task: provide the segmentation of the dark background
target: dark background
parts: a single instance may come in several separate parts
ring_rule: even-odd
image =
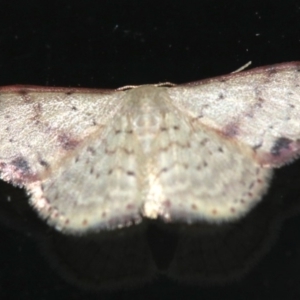
[[[0,85],[23,84],[101,88],[116,88],[124,85],[165,82],[183,83],[229,73],[252,60],[252,67],[284,62],[300,60],[300,1],[224,1],[218,0],[186,1],[54,1],[28,1],[0,1]],[[271,220],[267,225],[270,238],[247,273],[232,280],[225,280],[219,283],[204,281],[184,282],[157,275],[146,284],[118,289],[91,291],[69,282],[48,256],[47,251],[48,244],[42,238],[53,233],[36,218],[32,211],[24,206],[27,202],[25,194],[6,184],[0,185],[0,195],[3,207],[0,213],[0,299],[201,299],[300,299],[300,217],[298,213],[300,165],[295,163],[276,172],[272,187],[266,200],[277,204],[265,209],[261,220]]]

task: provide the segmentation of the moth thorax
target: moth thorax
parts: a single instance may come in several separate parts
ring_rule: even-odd
[[[133,129],[137,137],[140,142],[145,153],[149,153],[151,146],[151,145],[161,126],[162,120],[162,118],[160,114],[150,112],[148,113],[144,113],[140,115],[136,115],[134,119],[133,120]]]

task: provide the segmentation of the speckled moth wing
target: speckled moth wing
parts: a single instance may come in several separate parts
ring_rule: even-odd
[[[217,222],[237,219],[244,215],[259,201],[266,190],[274,167],[284,164],[298,154],[300,130],[299,121],[299,63],[287,63],[229,75],[171,88],[147,85],[127,90],[113,91],[27,87],[0,87],[0,163],[1,179],[25,187],[31,195],[31,203],[50,224],[65,232],[83,232],[94,229],[123,227],[140,221],[142,216],[152,218],[162,218],[167,221],[181,220],[187,222],[202,220]]]
[[[159,216],[166,220],[183,220],[189,223],[199,219],[214,222],[237,219],[244,215],[261,199],[267,188],[273,168],[284,164],[296,157],[300,150],[300,62],[258,68],[250,71],[232,74],[185,85],[168,88],[169,101],[173,106],[165,116],[163,126],[168,133],[161,132],[155,140],[156,150],[152,157],[154,173],[153,180],[153,194],[146,203],[145,208],[146,215],[155,217]]]
[[[197,118],[200,123],[219,132],[225,138],[248,145],[254,150],[256,161],[265,166],[274,167],[282,165],[290,161],[297,156],[300,151],[300,62],[292,62],[257,68],[249,71],[226,75],[189,84],[174,87],[169,89],[169,94],[174,105],[186,112],[193,118]]]
[[[0,135],[0,158],[1,178],[21,186],[33,181],[42,179],[55,171],[62,158],[66,159],[74,154],[74,150],[78,151],[86,143],[88,138],[96,134],[101,135],[102,129],[118,110],[121,103],[122,92],[117,93],[84,89],[49,88],[24,86],[0,87],[0,122],[1,126]]]
[[[80,219],[80,225],[86,225],[87,214],[97,213],[97,207],[102,209],[97,224],[102,223],[101,218],[107,222],[107,218],[103,218],[106,210],[108,215],[109,209],[104,208],[101,202],[103,194],[110,200],[117,185],[122,185],[122,179],[119,173],[115,172],[109,176],[107,181],[97,178],[108,170],[111,163],[121,159],[120,151],[114,154],[114,138],[107,146],[106,139],[116,127],[121,125],[114,122],[115,127],[106,124],[111,123],[122,105],[123,92],[99,90],[14,86],[0,88],[0,163],[1,179],[26,188],[31,195],[31,203],[38,211],[41,216],[48,219],[48,222],[60,228],[72,219],[73,223],[69,226],[71,232]],[[112,158],[107,164],[103,165],[108,157],[106,152],[111,150]],[[135,199],[134,195],[130,194],[130,203]],[[100,145],[94,146],[93,140]],[[107,189],[112,192],[104,194]],[[136,186],[135,193],[139,193]],[[82,160],[81,155],[86,155]],[[115,214],[117,219],[118,209]],[[130,141],[128,147],[132,146]],[[125,164],[129,162],[125,160]]]
[[[166,128],[170,135],[166,136],[163,132],[155,139],[155,149],[151,155],[152,169],[150,175],[151,181],[149,197],[145,204],[145,215],[151,218],[159,217],[167,221],[182,221],[190,223],[200,220],[215,223],[231,220],[235,220],[245,215],[250,209],[256,205],[266,191],[272,174],[272,169],[262,167],[255,160],[250,148],[241,144],[235,143],[222,137],[214,131],[198,125],[190,120],[177,119],[170,113],[167,117],[174,125]]]

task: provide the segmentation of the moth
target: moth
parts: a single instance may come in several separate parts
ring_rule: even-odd
[[[144,85],[129,89],[112,90],[23,86],[8,86],[0,88],[0,165],[1,179],[26,189],[30,197],[30,203],[49,224],[66,233],[80,233],[119,228],[140,222],[144,218],[161,219],[167,222],[179,221],[190,223],[201,221],[219,223],[237,220],[246,215],[261,199],[266,192],[274,169],[294,160],[300,152],[300,62],[291,62],[253,69],[188,84],[172,86]]]

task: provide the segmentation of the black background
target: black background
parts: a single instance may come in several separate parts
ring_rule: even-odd
[[[218,0],[186,1],[40,1],[28,0],[24,1],[0,1],[0,85],[23,84],[101,88],[116,88],[124,85],[165,82],[183,83],[229,73],[252,60],[252,67],[284,62],[300,60],[300,1],[222,1]],[[38,220],[34,220],[32,226],[30,218],[35,218],[35,213],[14,212],[8,207],[18,207],[18,201],[26,202],[26,197],[16,189],[4,184],[0,186],[1,201],[6,204],[1,213],[0,230],[0,299],[7,299],[201,299],[300,299],[300,218],[297,214],[297,202],[299,198],[299,162],[277,171],[268,197],[279,199],[276,225],[272,227],[274,237],[268,248],[247,274],[230,282],[219,284],[184,283],[158,276],[147,284],[127,289],[91,291],[79,287],[63,279],[59,271],[50,263],[37,240],[36,235],[49,234],[49,230]]]

